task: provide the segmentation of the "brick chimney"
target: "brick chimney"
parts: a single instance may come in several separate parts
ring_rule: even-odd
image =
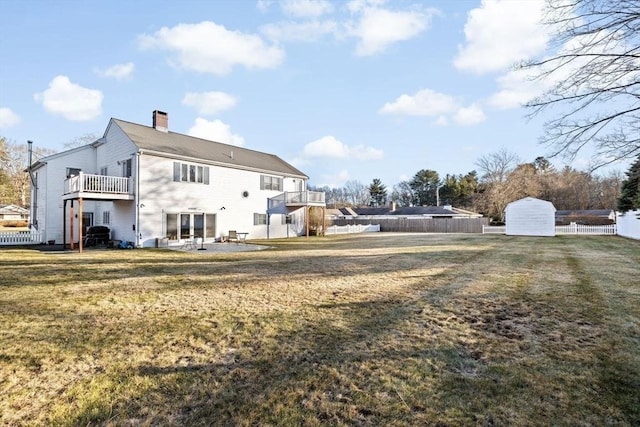
[[[153,126],[156,130],[164,132],[168,132],[168,113],[156,110],[153,113]]]

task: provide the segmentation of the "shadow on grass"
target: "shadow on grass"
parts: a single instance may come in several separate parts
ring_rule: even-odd
[[[110,352],[121,361],[75,384],[59,395],[47,423],[57,425],[355,425],[478,425],[604,423],[633,425],[640,417],[633,405],[638,402],[638,365],[632,360],[599,354],[599,383],[585,392],[584,371],[594,372],[595,367],[552,357],[534,346],[545,336],[544,323],[521,321],[533,311],[553,302],[558,312],[549,314],[560,322],[562,300],[537,302],[519,288],[517,294],[462,296],[460,291],[482,272],[480,257],[498,262],[511,249],[495,252],[483,247],[455,251],[444,241],[441,250],[423,251],[410,250],[429,241],[419,238],[413,246],[406,241],[395,254],[336,255],[324,254],[306,257],[303,251],[292,251],[290,256],[274,259],[264,255],[212,258],[188,254],[153,253],[137,261],[118,258],[123,265],[99,269],[105,258],[56,263],[53,269],[61,274],[71,267],[72,274],[53,277],[46,284],[61,287],[95,269],[94,282],[116,277],[124,281],[113,285],[112,292],[127,292],[128,279],[144,279],[148,288],[135,290],[152,298],[163,291],[252,286],[288,278],[299,287],[310,276],[332,280],[351,275],[369,276],[393,272],[412,279],[411,292],[388,292],[359,301],[344,301],[326,294],[322,301],[303,303],[298,311],[255,313],[250,321],[231,320],[230,336],[222,336],[214,326],[207,328],[197,321],[223,322],[215,313],[199,313],[183,321],[168,316],[136,325],[117,324],[112,334],[91,323],[96,319],[42,304],[16,300],[2,304],[3,315],[50,316],[60,322],[45,340],[80,353],[99,347],[107,359]],[[145,338],[154,343],[173,340],[171,353],[162,364],[134,359],[122,363],[125,354],[121,347],[130,340],[143,347]],[[437,288],[418,270],[431,266],[442,267]],[[48,265],[40,261],[24,271],[46,275]],[[507,347],[502,359],[489,355],[488,345]],[[158,282],[157,277],[189,277],[187,282]],[[203,347],[189,346],[192,338],[212,345]],[[529,258],[527,246],[512,257]],[[480,316],[466,316],[469,308],[478,309]],[[524,267],[531,270],[541,266],[534,260]],[[143,327],[146,335],[126,337]],[[159,353],[168,349],[152,344]],[[25,279],[34,286],[38,279]],[[483,304],[494,296],[494,304]],[[627,371],[624,381],[617,377]],[[215,346],[224,338],[226,345]],[[557,240],[549,244],[561,247]],[[616,399],[621,393],[629,397]]]
[[[454,343],[417,339],[413,341],[395,336],[421,309],[417,302],[400,299],[381,299],[352,303],[328,304],[317,307],[324,314],[316,321],[289,319],[295,327],[279,331],[267,341],[259,339],[261,331],[252,331],[250,339],[211,363],[190,363],[188,359],[170,366],[142,364],[116,374],[128,382],[128,391],[110,401],[101,396],[94,402],[85,402],[75,410],[75,416],[67,422],[76,425],[105,422],[107,416],[118,424],[142,417],[146,423],[166,423],[180,425],[407,425],[446,420],[457,425],[482,420],[485,415],[480,411],[472,415],[461,402],[438,398],[444,391],[438,377],[459,374],[460,369],[465,369],[464,375],[474,375],[481,362],[462,362],[460,357],[472,359],[463,349]],[[136,384],[154,384],[136,393]],[[500,394],[499,388],[495,387],[494,393]]]

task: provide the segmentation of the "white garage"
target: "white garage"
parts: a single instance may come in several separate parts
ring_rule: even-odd
[[[551,202],[531,197],[527,197],[507,204],[505,211],[506,235],[531,236],[555,236],[555,207]]]

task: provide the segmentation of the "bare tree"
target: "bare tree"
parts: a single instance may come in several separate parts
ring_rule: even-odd
[[[0,136],[0,175],[3,178],[0,183],[0,203],[4,203],[15,204],[23,207],[28,205],[29,193],[29,176],[26,170],[28,166],[28,150],[26,144],[19,144],[8,140]],[[53,153],[53,150],[40,148],[34,150],[34,157],[37,159]]]
[[[415,196],[414,191],[411,186],[409,181],[402,181],[394,185],[392,192],[390,197],[391,201],[396,202],[400,206],[412,206]]]
[[[475,163],[481,174],[481,178],[483,182],[488,184],[501,183],[505,182],[508,176],[517,166],[520,162],[520,160],[516,154],[502,147],[500,150],[480,157]]]
[[[344,192],[346,197],[350,203],[354,206],[364,206],[368,205],[370,197],[368,187],[356,180],[346,181],[344,188]]]
[[[593,151],[592,162],[595,168],[623,159],[633,158],[640,153],[640,134],[638,130],[640,123],[640,3],[636,0],[547,0],[547,12],[545,21],[553,30],[552,56],[522,65],[548,90],[527,104],[533,117],[543,111],[551,111],[558,114],[545,124],[545,132],[540,141],[552,148],[551,156],[561,156],[572,159],[581,151],[588,147]]]

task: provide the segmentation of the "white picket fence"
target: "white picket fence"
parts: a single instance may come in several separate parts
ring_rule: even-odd
[[[483,226],[482,229],[482,234],[505,234],[506,232],[506,226]]]
[[[571,223],[570,225],[560,226],[555,226],[556,234],[568,234],[591,235],[616,235],[617,233],[616,224],[604,225],[580,225],[582,224]]]
[[[0,246],[18,245],[31,244],[39,244],[43,242],[44,230],[37,231],[33,230],[29,231],[18,231],[0,232]]]
[[[380,232],[380,225],[373,225],[371,224],[367,225],[357,224],[355,225],[351,225],[339,226],[335,225],[327,227],[325,234],[327,235],[344,234],[352,233],[373,232]]]
[[[583,235],[617,235],[617,229],[616,224],[604,225],[584,225],[573,223],[572,224],[563,226],[556,226],[555,231],[556,235],[566,234]],[[483,234],[506,234],[506,226],[483,226]]]

